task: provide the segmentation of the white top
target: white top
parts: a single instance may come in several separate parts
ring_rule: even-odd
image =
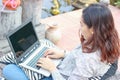
[[[67,55],[60,64],[57,68],[58,68],[58,69],[52,72],[52,74],[53,80],[87,80],[89,77],[100,76],[104,75],[108,70],[110,68],[110,64],[107,64],[100,61],[100,52],[99,50],[95,52],[91,53],[83,53],[82,51],[82,47],[80,46],[78,47],[72,51],[67,54]]]

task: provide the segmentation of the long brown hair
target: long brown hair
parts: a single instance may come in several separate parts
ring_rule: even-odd
[[[115,28],[114,23],[113,17],[111,13],[111,12],[107,6],[100,4],[91,4],[91,5],[84,9],[83,12],[82,16],[85,24],[89,27],[87,28],[93,28],[94,34],[90,40],[89,40],[85,43],[84,44],[84,39],[81,35],[81,41],[83,50],[84,52],[84,48],[88,54],[89,53],[98,49],[100,49],[101,53],[101,61],[107,61],[108,63],[112,63],[116,60],[117,60],[120,54],[119,48],[120,46],[118,34]],[[88,47],[90,45],[93,47]]]

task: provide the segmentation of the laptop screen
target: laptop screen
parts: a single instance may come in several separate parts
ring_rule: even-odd
[[[30,22],[26,24],[21,28],[11,35],[10,34],[9,39],[10,41],[12,46],[17,58],[19,58],[19,56],[20,56],[29,48],[37,41],[37,37],[35,32],[33,26],[32,22]]]

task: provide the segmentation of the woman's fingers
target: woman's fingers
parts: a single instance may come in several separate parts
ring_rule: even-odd
[[[41,64],[41,62],[42,64],[44,60],[41,58],[40,58],[37,63]]]
[[[51,58],[55,58],[55,55],[54,55],[50,54],[52,55],[47,55],[47,57],[53,59]]]
[[[52,54],[54,52],[50,49],[49,49],[45,52],[44,56],[46,57],[48,55]]]
[[[53,51],[50,49],[47,50],[47,52],[46,50],[44,55],[47,55],[52,53]]]
[[[43,67],[41,63],[37,63],[36,66],[41,67]]]
[[[40,58],[37,63],[36,65],[41,67],[44,62],[44,58]]]

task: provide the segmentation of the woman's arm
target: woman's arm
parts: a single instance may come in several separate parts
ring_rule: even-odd
[[[57,48],[52,48],[50,49],[49,49],[45,52],[44,57],[47,57],[53,59],[58,59],[66,57],[65,56],[65,51]]]
[[[53,80],[66,80],[60,73],[58,69],[57,69],[52,72],[51,73]]]

